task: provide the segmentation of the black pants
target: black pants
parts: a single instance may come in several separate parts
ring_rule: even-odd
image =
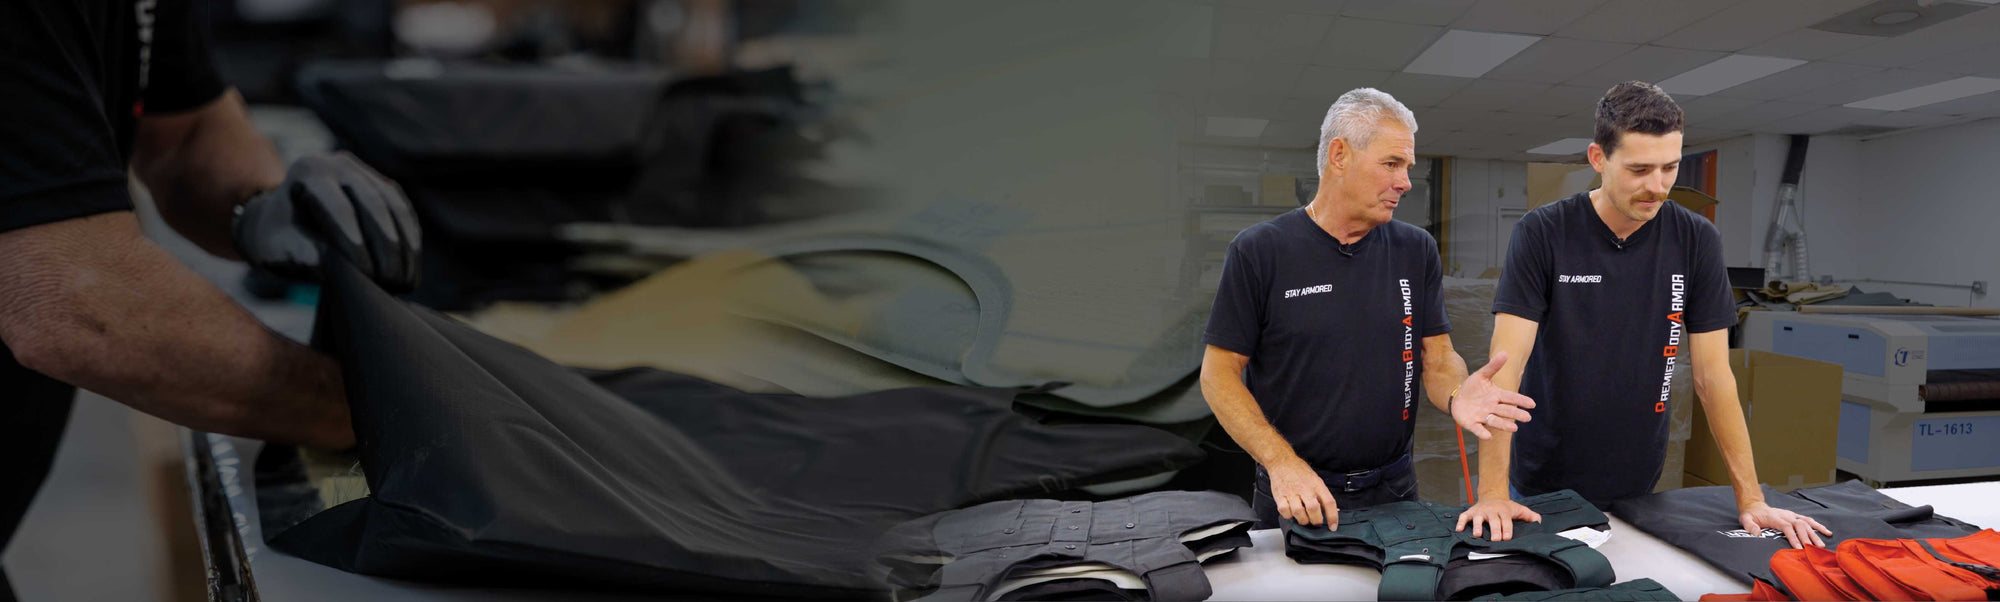
[[[68,419],[75,395],[75,388],[22,367],[12,360],[12,352],[0,343],[0,552],[5,550],[35,496],[48,474]],[[8,602],[16,599],[3,567],[0,567],[0,602]]]
[[[1414,470],[1406,466],[1399,470],[1385,474],[1379,482],[1370,487],[1354,491],[1343,491],[1341,487],[1329,485],[1329,489],[1340,508],[1352,510],[1400,501],[1414,501],[1418,499],[1417,480]],[[1253,511],[1258,517],[1257,529],[1278,528],[1280,517],[1271,489],[1267,472],[1261,465],[1256,467],[1251,503]],[[1336,473],[1319,470],[1321,478],[1331,484]]]

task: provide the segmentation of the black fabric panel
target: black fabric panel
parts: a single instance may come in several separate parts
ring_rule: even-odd
[[[1693,554],[1748,586],[1756,578],[1776,585],[1781,583],[1768,565],[1775,552],[1790,547],[1782,535],[1767,529],[1764,534],[1750,534],[1742,531],[1733,489],[1725,485],[1674,490],[1615,502],[1610,511],[1640,529]],[[1770,505],[1814,518],[1834,533],[1823,538],[1829,549],[1848,539],[1958,538],[1981,530],[1976,526],[1931,512],[1928,506],[1912,507],[1888,497],[1856,480],[1783,494],[1764,486],[1765,499]]]
[[[1199,460],[1199,449],[1166,431],[1136,426],[1043,427],[1008,409],[1016,390],[955,388],[905,389],[829,399],[747,394],[680,375],[638,370],[596,374],[605,386],[520,348],[486,336],[442,315],[392,299],[344,263],[329,269],[317,329],[342,365],[371,497],[330,508],[268,538],[273,548],[329,566],[371,575],[491,584],[600,587],[711,594],[789,596],[880,596],[865,574],[865,544],[897,522],[966,504],[1172,470]]]

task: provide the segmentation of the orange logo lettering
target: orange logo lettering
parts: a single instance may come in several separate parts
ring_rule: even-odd
[[[1677,354],[1677,346],[1669,345],[1664,348],[1663,357],[1675,357]]]

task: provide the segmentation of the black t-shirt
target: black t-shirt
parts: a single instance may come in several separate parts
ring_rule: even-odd
[[[1678,354],[1685,350],[1689,334],[1721,330],[1735,323],[1735,309],[1728,287],[1719,231],[1711,222],[1669,201],[1656,216],[1620,243],[1595,211],[1587,192],[1530,211],[1515,227],[1493,310],[1539,322],[1538,335],[1519,391],[1537,402],[1532,421],[1522,424],[1514,439],[1512,482],[1524,496],[1569,488],[1595,504],[1650,493],[1662,469],[1670,419],[1667,403]]]
[[[0,197],[0,232],[132,207],[126,184],[127,163],[138,115],[183,111],[204,105],[223,92],[189,0],[8,0],[0,3],[0,116]]]
[[[1269,421],[1303,459],[1319,470],[1348,471],[1375,468],[1391,463],[1410,450],[1423,360],[1422,338],[1450,332],[1440,289],[1442,272],[1436,241],[1422,229],[1395,220],[1375,228],[1343,253],[1337,240],[1320,228],[1300,208],[1245,230],[1230,244],[1204,342],[1248,357],[1245,382]]]

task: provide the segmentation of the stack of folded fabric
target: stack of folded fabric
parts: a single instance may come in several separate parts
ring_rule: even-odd
[[[1778,582],[1757,581],[1751,594],[1701,596],[1702,601],[1867,600],[2000,600],[2000,565],[2000,531],[1988,530],[1955,539],[1851,539],[1838,544],[1833,551],[1815,547],[1781,550],[1771,557],[1770,567]]]
[[[1255,516],[1239,497],[1212,491],[1166,491],[1101,502],[1022,500],[995,502],[937,514],[899,525],[882,538],[877,558],[881,579],[896,590],[898,599],[985,601],[1037,599],[1200,600],[1212,593],[1200,563],[1251,544],[1248,531]]]
[[[1286,523],[1287,555],[1301,563],[1354,564],[1378,568],[1383,574],[1378,594],[1381,600],[1455,600],[1487,595],[1611,586],[1616,576],[1607,559],[1591,547],[1608,537],[1608,517],[1571,490],[1565,490],[1519,500],[1543,516],[1540,522],[1516,522],[1514,539],[1498,542],[1455,530],[1457,517],[1466,507],[1417,502],[1399,502],[1340,513],[1337,529]]]
[[[1822,599],[1819,593],[1803,596],[1791,590],[1776,571],[1801,562],[1831,570],[1835,564],[1826,556],[1804,556],[1807,552],[1790,551],[1782,561],[1778,553],[1791,548],[1782,533],[1769,528],[1754,534],[1741,529],[1734,493],[1731,487],[1718,486],[1674,490],[1616,502],[1610,510],[1632,525],[1698,557],[1744,583],[1755,586],[1754,599]],[[1856,480],[1781,493],[1766,487],[1763,494],[1769,505],[1813,518],[1833,532],[1824,538],[1826,544],[1844,550],[1849,542],[1868,540],[1905,540],[1962,538],[1980,531],[1978,526],[1937,514],[1928,506],[1909,506],[1884,495]],[[1865,597],[1832,599],[1872,599]]]

